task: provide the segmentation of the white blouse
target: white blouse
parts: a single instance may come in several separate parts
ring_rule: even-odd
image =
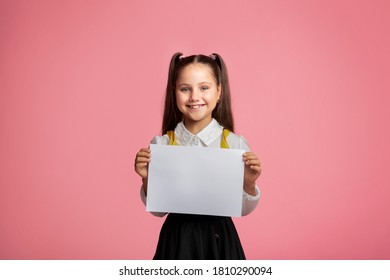
[[[183,146],[194,146],[220,148],[223,127],[213,118],[209,125],[195,135],[187,130],[182,121],[177,125],[174,131],[177,144]],[[257,185],[256,187],[256,196],[249,195],[243,189],[242,204],[242,216],[248,215],[250,213],[256,208],[260,197],[260,191]],[[242,149],[246,151],[250,151],[249,145],[244,137],[230,132],[227,138],[229,148],[234,149]],[[167,134],[160,136],[155,136],[151,142],[152,144],[169,145],[169,138]],[[146,206],[146,197],[142,186],[141,188],[141,199]],[[162,217],[167,213],[151,212],[153,215]]]

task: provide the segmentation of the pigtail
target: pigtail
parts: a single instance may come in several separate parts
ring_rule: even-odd
[[[224,127],[228,129],[234,133],[234,124],[231,103],[231,98],[229,82],[227,70],[226,66],[222,58],[219,54],[213,53],[211,56],[218,66],[220,71],[219,80],[221,88],[221,96],[219,101],[216,107],[213,112],[213,117]]]
[[[162,126],[162,134],[164,135],[168,131],[174,129],[177,123],[181,121],[182,117],[180,112],[176,105],[175,86],[176,80],[175,82],[176,76],[175,78],[176,72],[176,68],[183,54],[178,52],[173,55],[171,59],[169,68],[167,85],[166,90],[165,97],[164,110]]]

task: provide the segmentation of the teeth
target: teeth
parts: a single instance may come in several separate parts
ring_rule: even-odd
[[[193,109],[197,109],[203,106],[204,105],[189,105],[189,107]]]

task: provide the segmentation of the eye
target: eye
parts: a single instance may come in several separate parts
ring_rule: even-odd
[[[207,86],[202,86],[201,89],[203,91],[205,91],[209,89],[209,87]]]
[[[187,87],[184,87],[180,89],[180,91],[186,93],[190,91],[191,90]]]

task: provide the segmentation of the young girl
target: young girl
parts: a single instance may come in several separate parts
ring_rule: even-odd
[[[204,147],[242,149],[246,151],[243,155],[243,160],[245,164],[242,203],[242,215],[246,215],[252,212],[257,205],[260,193],[255,183],[261,172],[259,158],[250,149],[245,139],[241,136],[234,134],[233,117],[232,118],[230,91],[226,67],[224,61],[217,53],[210,56],[196,55],[185,57],[180,53],[175,53],[171,59],[165,100],[165,106],[162,127],[162,136],[155,136],[150,143],[165,145],[199,146]],[[245,255],[232,219],[228,217],[169,213],[162,227],[154,259],[245,259]],[[137,154],[135,160],[135,171],[142,177],[141,198],[145,204],[147,193],[148,163],[152,160],[150,148],[142,148]],[[163,216],[167,213],[151,213],[157,216]]]

